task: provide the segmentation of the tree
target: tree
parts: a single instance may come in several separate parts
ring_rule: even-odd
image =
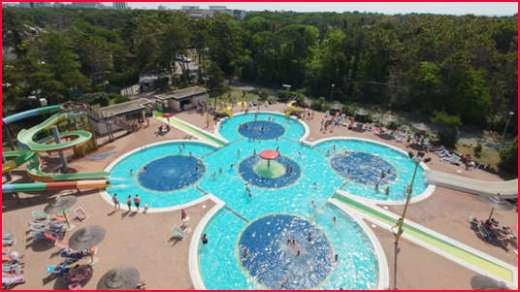
[[[215,62],[226,76],[231,76],[238,70],[237,61],[240,60],[245,53],[244,46],[244,33],[237,20],[233,19],[230,15],[218,14],[211,19],[209,30],[209,43],[208,41],[209,52],[212,62]]]
[[[499,169],[504,172],[508,174],[513,175],[517,178],[518,172],[518,136],[515,139],[506,145],[500,153],[500,158]]]
[[[216,63],[210,63],[207,73],[209,78],[208,79],[207,85],[209,89],[212,96],[216,96],[220,95],[223,91],[224,73]]]
[[[460,118],[458,116],[454,116],[450,115],[445,112],[439,111],[441,112],[435,112],[431,120],[434,123],[441,126],[441,130],[439,132],[439,139],[442,144],[449,148],[454,148],[457,142],[458,138],[458,128],[461,124]]]
[[[57,32],[49,32],[27,43],[28,50],[27,53],[20,62],[29,75],[27,78],[30,90],[38,92],[39,96],[47,98],[52,103],[56,103],[65,101],[73,90],[88,91],[90,87],[90,80],[80,72],[80,64],[78,55],[73,51],[73,47],[70,39],[66,36]]]

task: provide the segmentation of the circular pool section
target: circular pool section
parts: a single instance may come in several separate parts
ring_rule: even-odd
[[[126,201],[127,197],[139,195],[142,205],[147,204],[150,210],[166,210],[172,207],[189,203],[198,199],[204,195],[195,186],[202,182],[209,166],[202,160],[208,155],[214,152],[215,148],[209,145],[191,141],[180,141],[176,142],[161,142],[144,147],[129,153],[116,160],[105,170],[111,173],[108,179],[110,183],[103,195],[111,203],[111,197],[115,196],[121,201]]]
[[[381,158],[371,154],[362,152],[348,152],[344,153],[338,154],[331,158],[331,165],[333,169],[343,176],[355,182],[366,185],[384,185],[393,182],[397,177],[397,171],[390,163]]]
[[[205,167],[201,160],[191,156],[178,155],[174,155],[155,160],[145,165],[140,171],[138,175],[139,183],[146,188],[158,191],[169,191],[181,189],[194,183],[201,178],[205,171]]]
[[[286,132],[283,126],[275,122],[269,121],[262,121],[252,121],[244,123],[240,125],[238,130],[241,135],[248,138],[253,139],[267,140],[271,139],[275,139],[281,137]]]
[[[280,188],[291,184],[299,178],[301,174],[301,170],[298,164],[294,161],[286,157],[281,156],[269,162],[255,155],[247,158],[242,161],[239,166],[239,172],[243,179],[255,186],[267,188]]]
[[[324,232],[309,222],[299,217],[288,215],[270,215],[259,219],[248,225],[241,235],[239,243],[240,262],[249,272],[253,279],[269,289],[311,289],[318,286],[328,275],[332,270],[334,257],[332,248]]]

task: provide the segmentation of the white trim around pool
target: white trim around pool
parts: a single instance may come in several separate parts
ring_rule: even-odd
[[[206,290],[202,277],[200,273],[199,264],[199,257],[198,253],[200,244],[200,239],[206,226],[214,215],[224,207],[225,203],[221,200],[212,194],[209,194],[204,196],[212,200],[215,204],[202,218],[197,225],[193,233],[190,244],[189,249],[188,257],[189,271],[190,276],[195,290]]]
[[[336,137],[329,137],[317,140],[312,142],[304,141],[306,143],[311,147],[315,147],[319,144],[324,142],[336,140],[350,140],[361,141],[371,143],[390,148],[408,157],[408,153],[405,151],[395,146],[384,143],[374,140],[365,138],[351,137],[343,137],[340,136]],[[409,203],[416,203],[423,200],[427,198],[433,194],[437,186],[429,183],[425,190],[420,194],[412,197]],[[405,200],[382,200],[370,199],[357,196],[355,197],[362,201],[373,204],[388,205],[401,205],[405,203]],[[421,162],[420,165],[426,173],[430,168],[423,162]]]

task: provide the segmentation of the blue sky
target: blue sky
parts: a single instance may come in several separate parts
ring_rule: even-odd
[[[171,8],[179,8],[184,5],[196,5],[205,8],[209,5],[224,5],[232,9],[255,10],[282,10],[305,11],[333,11],[340,12],[349,11],[374,12],[388,14],[427,13],[461,15],[465,14],[486,15],[491,16],[512,15],[516,13],[518,8],[517,3],[505,2],[499,3],[495,2],[483,3],[452,2],[424,3],[394,2],[396,3],[380,2],[367,3],[363,2],[340,3],[324,2],[287,3],[273,2],[254,3],[196,2],[179,2],[175,3],[161,2],[135,2],[129,3],[132,8],[156,8],[159,4]]]

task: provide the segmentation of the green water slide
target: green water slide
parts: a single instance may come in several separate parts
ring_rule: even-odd
[[[444,236],[440,236],[436,233],[428,229],[417,224],[409,224],[405,222],[403,228],[404,232],[403,235],[411,240],[415,241],[431,248],[431,250],[444,256],[458,263],[478,272],[484,273],[496,279],[504,282],[513,288],[517,288],[517,272],[516,268],[500,260],[494,258],[454,240],[448,238]],[[368,220],[390,227],[394,226],[398,217],[390,216],[391,212],[384,211],[378,207],[369,205],[339,193],[332,197],[345,204],[354,211],[359,213]]]
[[[63,138],[64,142],[48,144],[47,142],[52,141],[52,137],[48,137],[45,139],[38,141],[34,140],[36,135],[42,131],[49,129],[50,127],[68,119],[74,118],[72,113],[58,113],[53,115],[41,123],[36,125],[31,128],[21,130],[17,136],[18,141],[28,147],[31,151],[38,152],[44,152],[65,150],[74,146],[80,145],[86,142],[92,138],[92,134],[89,132],[84,130],[66,131],[60,133],[60,140]]]
[[[2,155],[5,160],[5,161],[2,165],[2,173],[7,172],[18,167],[19,166],[25,163],[31,159],[35,156],[35,153],[31,151],[17,150],[15,151],[7,151],[2,153]]]
[[[166,118],[162,117],[158,117],[159,120],[166,122],[170,124],[176,128],[191,135],[200,139],[208,142],[218,147],[222,147],[228,143],[223,140],[208,132],[198,128],[180,119],[174,117]]]
[[[55,173],[45,172],[41,170],[39,160],[37,157],[34,157],[27,166],[27,171],[35,180],[44,181],[66,181],[83,180],[87,180],[106,179],[110,173],[104,172],[89,172],[67,173]]]
[[[160,113],[154,113],[155,117],[160,120],[164,122],[168,123],[180,130],[207,142],[218,147],[222,147],[226,145],[227,141],[195,126],[194,126],[187,122],[175,117],[162,117]]]
[[[80,180],[105,179],[109,174],[104,172],[70,173],[51,173],[42,171],[40,167],[40,162],[35,152],[42,152],[61,151],[88,142],[92,137],[91,133],[84,130],[64,131],[59,133],[61,143],[54,143],[53,136],[48,136],[42,139],[36,140],[37,135],[42,132],[59,123],[69,119],[74,119],[77,114],[71,113],[56,113],[41,123],[34,126],[28,129],[23,129],[18,133],[17,138],[19,142],[29,149],[28,151],[15,151],[3,153],[3,156],[8,159],[8,166],[13,167],[28,162],[27,169],[28,173],[36,180],[49,181],[67,181]],[[9,157],[15,157],[14,163],[9,161]],[[47,113],[57,109],[51,108]]]

